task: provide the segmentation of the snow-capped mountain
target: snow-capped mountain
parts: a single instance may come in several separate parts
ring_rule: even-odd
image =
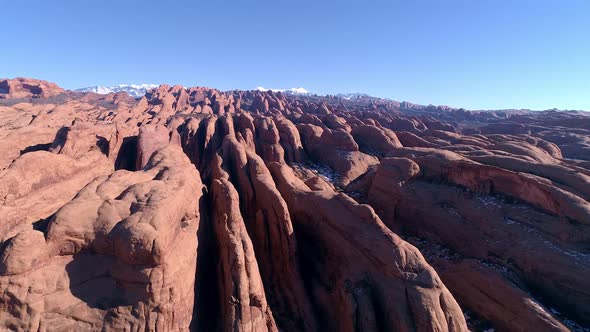
[[[95,86],[77,89],[74,91],[81,92],[91,92],[99,94],[105,94],[121,92],[127,92],[131,97],[139,98],[145,95],[148,90],[158,87],[157,84],[122,84],[108,87],[102,86]]]
[[[275,92],[280,92],[288,94],[310,94],[310,92],[304,88],[300,87],[293,88],[287,89],[267,89],[263,87],[257,87],[256,90],[261,91],[267,91],[269,90]]]
[[[341,98],[348,100],[351,100],[363,98],[367,98],[371,97],[370,95],[363,93],[340,93],[335,96]]]

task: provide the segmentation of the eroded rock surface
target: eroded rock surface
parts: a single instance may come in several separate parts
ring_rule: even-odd
[[[198,202],[201,195],[202,186],[198,172],[178,147],[169,146],[156,151],[144,169],[137,172],[121,170],[106,176],[99,176],[83,188],[72,200],[57,211],[42,230],[25,229],[8,240],[0,258],[0,279],[2,310],[0,320],[5,328],[20,330],[186,330],[192,318],[194,278],[185,278],[195,274],[197,246],[195,234],[199,226]]]
[[[162,85],[136,100],[123,93],[104,95],[66,91],[51,83],[29,79],[0,80],[0,330],[31,331],[328,331],[457,331],[495,329],[503,331],[583,331],[590,322],[590,117],[584,113],[548,111],[538,113],[521,111],[470,112],[460,109],[419,105],[369,97],[347,99],[331,96],[295,96],[269,91],[230,91]]]

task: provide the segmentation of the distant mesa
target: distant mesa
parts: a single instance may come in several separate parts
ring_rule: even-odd
[[[0,99],[38,98],[45,98],[54,96],[65,92],[65,90],[59,87],[57,84],[41,80],[25,78],[16,78],[12,79],[0,79]]]

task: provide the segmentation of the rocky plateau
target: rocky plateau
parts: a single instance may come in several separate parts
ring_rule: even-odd
[[[160,85],[137,100],[124,92],[104,94],[70,91],[40,79],[0,79],[0,331],[587,331],[590,326],[590,114],[572,111],[479,111],[420,105],[365,96],[351,97],[288,94],[274,91],[221,91],[209,88]]]

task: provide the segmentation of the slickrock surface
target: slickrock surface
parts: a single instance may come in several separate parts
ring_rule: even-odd
[[[0,80],[0,330],[29,331],[459,331],[475,330],[522,331],[586,331],[590,323],[590,116],[581,112],[477,111],[417,105],[370,97],[298,96],[269,91],[230,91],[162,85],[136,100],[125,93],[102,95],[66,91],[46,81],[20,79]]]

